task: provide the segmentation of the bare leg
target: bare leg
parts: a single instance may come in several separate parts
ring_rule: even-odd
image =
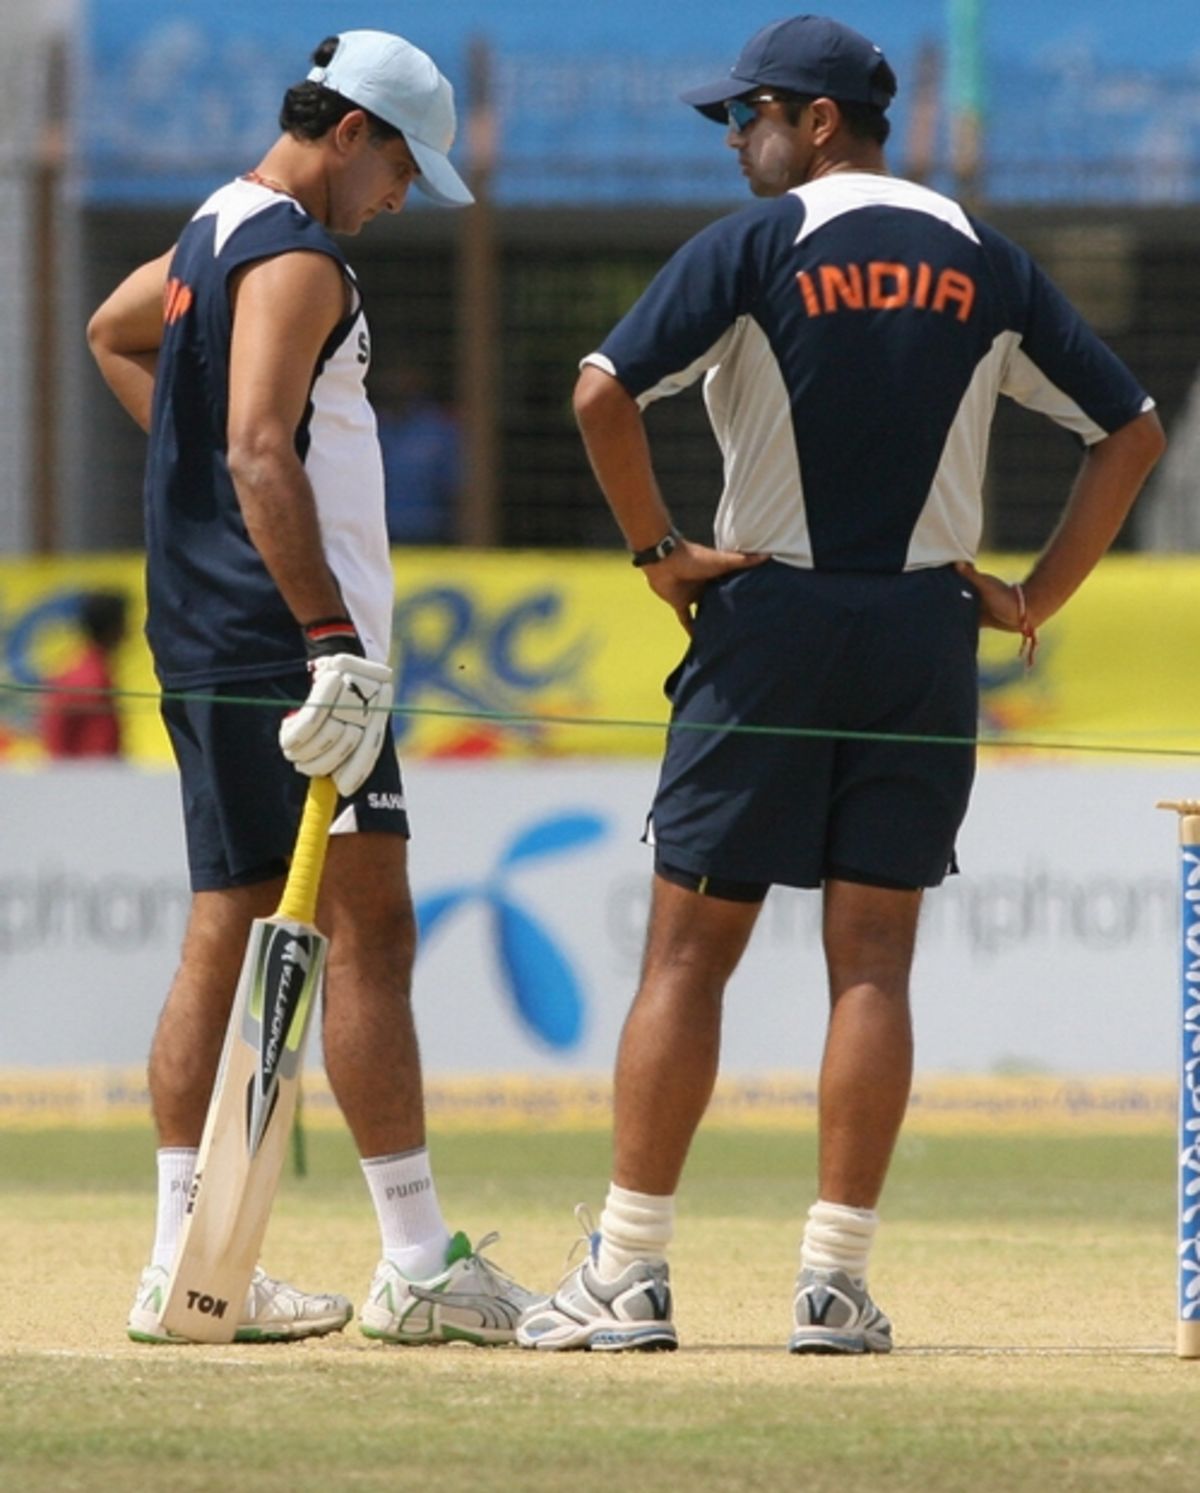
[[[271,880],[242,888],[194,894],[180,962],[157,1026],[149,1061],[149,1080],[152,1108],[160,1147],[198,1147],[253,917],[269,915],[278,903],[283,880]]]
[[[330,937],[324,1000],[324,1053],[329,1082],[362,1157],[375,1157],[416,1149],[425,1144],[424,1104],[418,1045],[410,1005],[411,975],[416,943],[415,922],[407,875],[407,844],[398,836],[366,833],[333,836],[330,840],[319,913],[320,926]]]
[[[615,1070],[614,1181],[621,1187],[659,1197],[675,1193],[692,1139],[710,1099],[718,1068],[724,987],[744,951],[761,906],[702,896],[656,877],[641,984],[623,1029]]]
[[[820,1198],[864,1210],[876,1207],[906,1108],[911,1084],[913,1051],[908,992],[921,892],[895,891],[837,880],[826,883],[824,902],[824,944],[829,976],[831,1011],[820,1081]]]

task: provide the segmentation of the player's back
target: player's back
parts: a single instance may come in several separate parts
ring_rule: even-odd
[[[780,205],[775,249],[763,254],[756,302],[742,333],[747,344],[763,337],[782,380],[807,521],[806,558],[826,569],[891,570],[963,557],[974,549],[989,429],[1017,316],[1014,288],[999,276],[975,226],[959,206],[947,198],[895,178],[868,173],[835,173],[796,190]],[[731,348],[732,357],[711,375],[710,400],[719,408],[726,379],[741,383],[751,346]],[[938,536],[930,549],[916,529],[936,512]],[[954,539],[946,531],[950,507],[966,522]]]
[[[705,375],[705,395],[726,471],[714,534],[720,547],[771,554],[793,564],[828,570],[892,572],[972,558],[982,528],[982,488],[995,401],[1004,392],[1058,420],[1086,440],[1096,440],[1136,414],[1145,396],[1023,250],[969,216],[951,199],[903,180],[872,172],[835,172],[714,223],[679,250],[591,361],[611,372],[644,404]]]

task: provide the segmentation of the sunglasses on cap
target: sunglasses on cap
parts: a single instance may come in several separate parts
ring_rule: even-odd
[[[762,92],[747,98],[736,98],[725,101],[724,106],[729,126],[739,133],[744,132],[758,117],[758,105],[770,102],[781,101],[781,95],[769,92]]]

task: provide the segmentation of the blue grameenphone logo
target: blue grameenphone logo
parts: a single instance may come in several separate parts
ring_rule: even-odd
[[[484,903],[491,915],[493,946],[503,985],[521,1023],[548,1046],[564,1051],[580,1044],[587,1008],[581,983],[566,953],[527,907],[518,902],[509,890],[509,878],[516,869],[547,857],[564,855],[600,840],[609,829],[605,820],[591,812],[581,811],[555,814],[539,819],[519,832],[501,853],[488,877],[482,882],[451,887],[419,898],[415,907],[422,947],[457,909],[475,903]]]

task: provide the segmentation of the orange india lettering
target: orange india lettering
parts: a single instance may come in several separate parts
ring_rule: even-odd
[[[839,302],[849,308],[862,310],[864,304],[862,275],[858,265],[851,264],[843,270],[826,264],[820,267],[820,277],[824,310],[830,312],[836,310]]]
[[[964,272],[948,268],[935,274],[929,263],[920,262],[914,271],[906,264],[887,261],[871,261],[864,267],[854,264],[844,266],[820,265],[816,272],[800,271],[795,278],[809,318],[844,310],[896,310],[909,306],[945,313],[951,310],[961,323],[969,318],[975,298],[975,281]]]
[[[957,318],[964,322],[969,316],[975,293],[975,282],[968,276],[960,272],[948,269],[942,272],[938,279],[933,301],[933,308],[936,312],[945,310],[948,302],[957,302]]]
[[[908,267],[902,263],[872,262],[868,266],[869,305],[873,309],[897,309],[907,304],[910,296],[910,277]]]

